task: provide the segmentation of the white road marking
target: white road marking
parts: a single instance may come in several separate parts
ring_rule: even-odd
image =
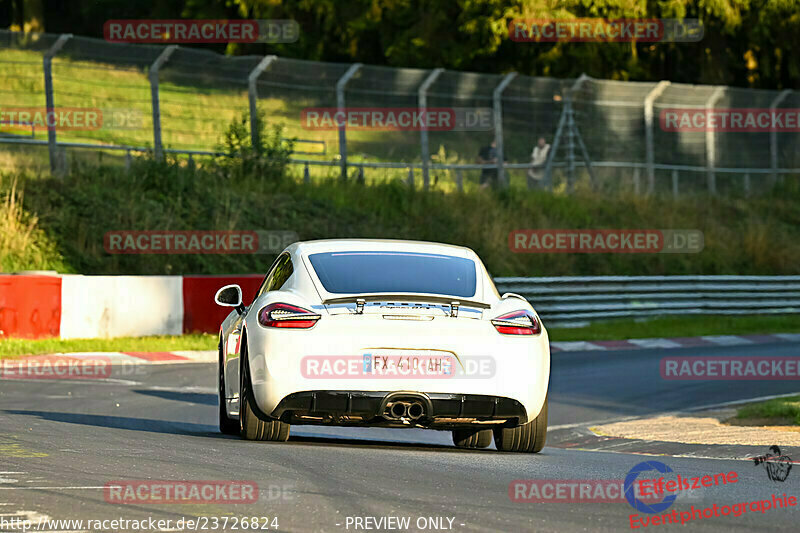
[[[28,487],[24,487],[18,486],[16,487],[0,487],[0,490],[87,490],[104,489],[106,486],[78,486],[56,487],[46,486]]]
[[[738,336],[730,336],[721,335],[717,336],[703,336],[699,338],[718,345],[729,346],[742,345],[755,344],[755,342],[746,338]]]
[[[800,342],[800,334],[788,333],[779,333],[777,334],[773,334],[773,336],[792,342]]]
[[[681,348],[684,346],[668,339],[660,338],[655,338],[651,339],[631,339],[626,341],[642,348],[659,348],[670,349]]]
[[[589,351],[593,350],[598,351],[607,351],[607,348],[587,341],[563,341],[559,342],[552,342],[551,345],[566,351]]]
[[[213,387],[192,386],[180,387],[152,386],[150,386],[143,389],[150,391],[178,392],[210,393],[217,393],[217,388]]]
[[[702,406],[685,409],[684,412],[691,412],[735,405],[739,405],[754,402],[764,401],[774,399],[800,395],[800,392],[793,392],[784,394],[764,396],[741,400],[737,400]]]

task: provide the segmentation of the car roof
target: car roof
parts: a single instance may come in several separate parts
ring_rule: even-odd
[[[475,259],[476,255],[471,249],[460,246],[424,241],[379,239],[329,239],[325,240],[301,241],[288,246],[287,251],[305,256],[316,253],[351,251],[384,251],[430,253]]]

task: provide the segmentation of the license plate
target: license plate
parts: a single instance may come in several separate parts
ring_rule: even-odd
[[[376,376],[419,377],[449,377],[454,374],[456,361],[454,356],[450,355],[394,355],[365,353],[363,357],[363,367],[364,373]]]

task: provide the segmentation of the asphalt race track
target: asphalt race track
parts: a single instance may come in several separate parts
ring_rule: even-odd
[[[767,499],[773,494],[800,495],[800,469],[791,473],[784,483],[769,480],[764,469],[750,461],[707,457],[759,455],[767,451],[760,446],[721,450],[671,444],[669,454],[649,458],[640,454],[658,443],[612,441],[587,437],[589,423],[678,410],[800,390],[794,381],[662,381],[658,362],[668,351],[650,349],[600,353],[594,352],[553,353],[548,446],[538,455],[499,453],[492,449],[472,451],[455,450],[448,433],[419,430],[348,429],[293,426],[289,443],[247,442],[218,433],[216,423],[215,364],[142,365],[129,374],[105,380],[0,380],[0,518],[84,519],[174,520],[165,530],[178,531],[176,520],[199,517],[269,517],[269,531],[344,531],[391,530],[365,521],[357,530],[355,517],[411,517],[411,531],[630,531],[629,517],[635,510],[627,503],[536,503],[511,501],[508,484],[517,479],[623,479],[633,466],[648,459],[662,461],[683,477],[737,471],[739,483],[705,489],[691,501],[679,496],[673,508],[681,512],[693,505],[706,507]],[[256,482],[261,492],[255,503],[211,504],[108,503],[104,495],[105,484],[124,480],[246,480]],[[713,517],[681,525],[649,526],[648,531],[680,528],[684,531],[797,531],[798,507],[723,517]],[[800,343],[668,350],[669,355],[796,355]],[[798,450],[783,449],[790,457]],[[2,526],[0,531],[20,531]]]

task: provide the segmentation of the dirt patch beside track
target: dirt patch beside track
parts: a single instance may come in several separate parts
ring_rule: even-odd
[[[718,409],[694,414],[667,415],[650,418],[633,420],[591,427],[591,431],[599,435],[635,439],[693,444],[720,445],[761,445],[800,446],[800,426],[754,426],[730,425],[724,422],[736,416],[736,409]]]

